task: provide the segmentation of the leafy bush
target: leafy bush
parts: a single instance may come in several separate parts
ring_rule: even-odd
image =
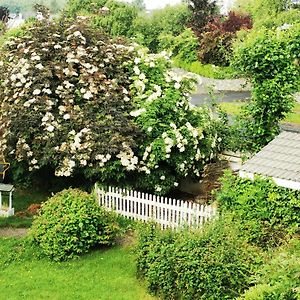
[[[166,299],[232,299],[238,296],[244,289],[248,288],[251,282],[251,278],[259,260],[257,257],[257,250],[247,245],[239,236],[234,224],[228,219],[221,218],[203,229],[194,231],[180,230],[176,232],[168,231],[163,232],[156,229],[153,224],[149,226],[141,232],[137,248],[137,264],[138,274],[145,278],[149,291]]]
[[[159,48],[164,50],[171,51],[173,55],[176,59],[187,63],[191,63],[197,60],[197,53],[199,45],[198,44],[198,39],[190,28],[186,28],[180,35],[176,36],[169,34],[161,34],[159,37]]]
[[[126,3],[120,1],[110,0],[99,0],[95,1],[89,0],[82,1],[74,0],[70,0],[67,5],[64,12],[69,16],[75,18],[79,15],[87,15],[91,18],[91,22],[96,29],[101,30],[105,33],[111,36],[117,37],[121,36],[130,37],[132,33],[132,29],[133,23],[136,18],[138,14],[139,10],[136,6]]]
[[[156,10],[150,15],[146,14],[142,14],[136,18],[134,22],[132,31],[132,35],[138,43],[149,48],[151,52],[157,53],[162,50],[166,50],[168,49],[163,47],[164,45],[160,43],[159,37],[164,35],[171,36],[177,36],[184,32],[185,28],[189,21],[190,17],[190,13],[186,5],[182,4],[180,5],[168,6],[163,9]]]
[[[252,101],[246,106],[237,125],[237,130],[240,135],[240,140],[246,141],[244,148],[249,151],[256,151],[273,139],[279,131],[279,122],[284,119],[291,110],[294,104],[294,99],[292,95],[299,89],[300,81],[299,57],[300,53],[299,40],[300,25],[296,24],[288,28],[282,28],[275,31],[265,29],[251,32],[247,37],[235,46],[235,52],[233,64],[239,72],[250,79],[252,84]]]
[[[254,22],[254,23],[256,27],[256,22],[259,22],[271,16],[272,18],[276,19],[277,15],[282,12],[286,10],[288,8],[291,1],[289,0],[236,0],[234,6],[236,11],[238,11],[244,13],[250,14]]]
[[[257,177],[254,181],[234,176],[228,172],[223,178],[221,190],[216,194],[222,211],[227,211],[234,212],[237,217],[241,220],[241,229],[244,233],[249,241],[262,247],[273,246],[280,244],[287,234],[292,234],[299,233],[300,215],[300,192],[278,186],[271,180]]]
[[[107,34],[111,36],[117,37],[122,36],[127,37],[131,37],[133,33],[133,24],[138,15],[139,9],[135,6],[125,3],[118,1],[114,1],[110,0],[105,3],[105,7],[108,7],[108,12],[97,14],[93,16],[92,23],[95,28],[103,30]]]
[[[234,39],[236,36],[236,32],[242,29],[250,29],[252,25],[250,17],[247,15],[242,15],[231,12],[225,19],[221,16],[216,16],[205,25],[199,37],[199,51],[198,55],[199,59],[202,63],[211,63],[216,65],[223,66],[229,65],[229,62],[232,55],[232,46]]]
[[[289,9],[291,10],[284,11],[280,13],[274,19],[274,16],[270,16],[263,19],[255,23],[255,28],[260,28],[263,26],[270,29],[275,29],[285,24],[293,24],[300,23],[300,10],[298,9]]]
[[[9,41],[1,52],[0,93],[1,112],[0,117],[0,147],[8,161],[15,162],[19,174],[41,174],[47,178],[53,174],[59,177],[83,176],[89,180],[97,180],[111,184],[128,184],[159,193],[166,193],[178,185],[178,181],[189,175],[199,178],[205,164],[216,157],[221,148],[222,137],[217,131],[222,122],[206,108],[195,108],[190,105],[189,94],[194,86],[195,79],[180,76],[171,71],[170,59],[166,52],[155,55],[148,54],[146,50],[130,45],[126,45],[120,40],[114,41],[88,25],[86,20],[79,19],[73,22],[61,20],[57,23],[48,21],[39,22],[27,31],[25,35]]]
[[[278,249],[270,254],[271,256],[265,264],[258,270],[257,275],[256,285],[252,287],[239,298],[241,300],[271,300],[275,299],[286,300],[295,300],[299,299],[300,293],[299,289],[300,285],[299,271],[300,269],[300,241],[297,239],[292,239],[288,244]]]
[[[38,215],[34,220],[30,232],[30,236],[34,243],[38,244],[45,255],[54,260],[64,260],[72,258],[87,251],[91,248],[98,245],[110,245],[113,243],[118,231],[118,227],[115,216],[101,208],[96,204],[92,196],[79,190],[68,189],[58,193],[43,204]]]

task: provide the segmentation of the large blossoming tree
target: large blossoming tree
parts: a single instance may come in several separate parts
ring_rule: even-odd
[[[216,156],[221,139],[217,133],[218,122],[206,108],[198,110],[190,106],[188,95],[192,88],[194,79],[180,77],[170,71],[169,59],[166,53],[152,55],[134,45],[125,45],[123,41],[110,39],[90,27],[87,20],[79,19],[71,23],[61,20],[57,23],[46,21],[38,22],[21,37],[8,41],[2,50],[0,65],[0,101],[1,105],[0,120],[0,148],[7,159],[33,174],[43,168],[59,177],[71,177],[80,174],[90,180],[98,180],[108,183],[118,183],[134,185],[140,188],[164,194],[177,186],[180,179],[192,175],[198,178],[205,164]]]

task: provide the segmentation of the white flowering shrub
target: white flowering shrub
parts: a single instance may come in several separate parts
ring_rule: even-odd
[[[145,175],[137,177],[138,187],[153,187],[157,193],[165,193],[177,186],[180,180],[188,176],[199,178],[205,165],[214,158],[220,149],[221,136],[218,135],[218,128],[222,122],[213,116],[207,108],[196,108],[191,106],[189,94],[193,90],[195,82],[193,78],[180,76],[172,71],[168,54],[164,52],[156,55],[147,53],[144,48],[137,51],[137,56],[132,64],[133,73],[132,78],[131,92],[136,110],[130,113],[134,118],[135,122],[142,131],[144,139],[138,150],[139,165],[137,169]]]
[[[166,193],[178,185],[179,180],[189,175],[199,177],[204,165],[217,154],[221,138],[217,135],[217,122],[206,109],[195,109],[190,106],[188,94],[193,87],[193,79],[180,77],[170,71],[169,59],[165,53],[151,55],[135,46],[127,45],[120,41],[113,41],[88,26],[84,20],[77,20],[71,24],[62,20],[58,24],[46,21],[39,22],[22,36],[8,41],[2,50],[0,65],[0,101],[1,105],[0,120],[0,148],[7,159],[33,174],[42,169],[61,177],[68,177],[82,175],[86,178],[112,184],[117,183],[128,184],[159,193]]]

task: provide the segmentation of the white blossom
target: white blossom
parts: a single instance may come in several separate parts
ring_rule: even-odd
[[[63,117],[64,120],[69,120],[70,118],[70,114],[65,114]]]
[[[46,129],[47,131],[52,132],[53,132],[55,128],[53,127],[55,126],[49,125]]]
[[[85,94],[83,96],[84,99],[89,99],[93,97],[93,94],[89,91],[85,92]]]
[[[42,92],[41,91],[40,89],[36,89],[33,91],[33,95],[38,95]]]
[[[145,110],[147,109],[143,108],[135,111],[130,112],[130,115],[134,117],[138,117],[139,116],[145,112],[147,111]]]
[[[137,66],[136,65],[133,69],[136,75],[140,75],[141,72],[140,71],[139,67]]]
[[[44,66],[40,63],[36,65],[35,68],[39,69],[40,70],[44,69]]]

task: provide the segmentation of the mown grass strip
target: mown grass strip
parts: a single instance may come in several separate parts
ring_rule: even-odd
[[[12,300],[25,299],[49,299],[54,300],[58,299],[71,300],[77,299],[88,300],[147,300],[156,299],[147,294],[146,289],[136,278],[135,273],[135,265],[133,256],[129,248],[119,246],[109,249],[96,250],[75,260],[58,263],[54,263],[46,259],[37,257],[35,250],[22,240],[10,238],[0,238],[0,273],[1,299],[8,299]]]

